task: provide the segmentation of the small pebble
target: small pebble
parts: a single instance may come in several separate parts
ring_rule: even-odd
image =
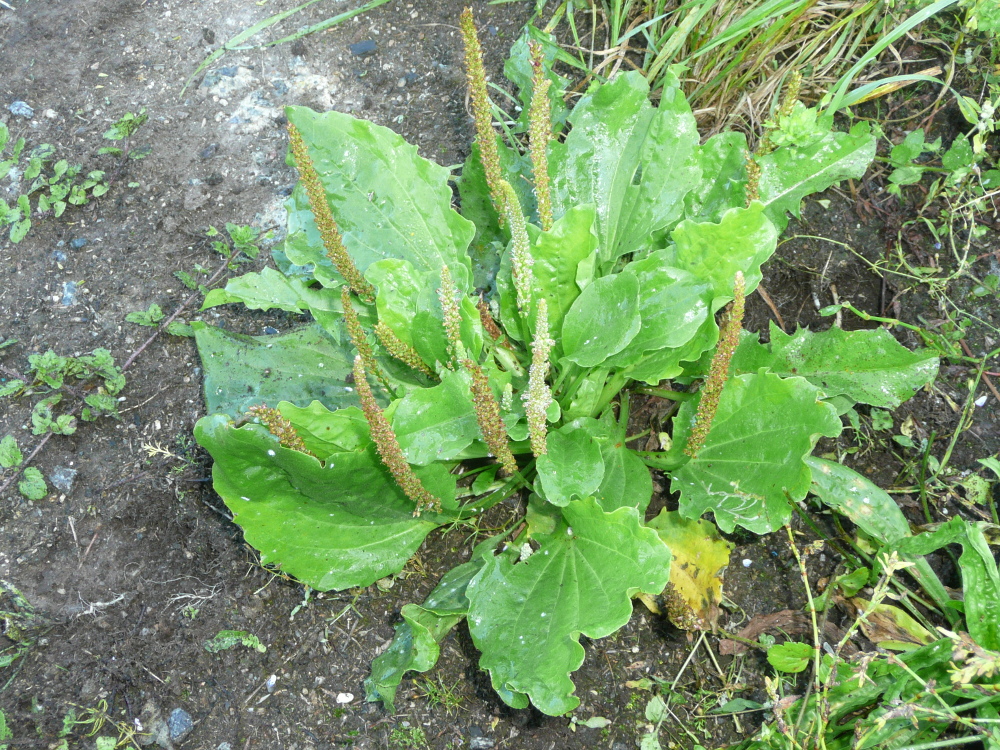
[[[184,710],[180,708],[176,708],[171,713],[167,720],[167,725],[169,730],[170,740],[174,742],[180,742],[190,734],[194,728],[194,724],[190,715]]]
[[[274,328],[270,326],[265,326],[262,332],[266,335],[274,335],[279,333],[278,329]]]
[[[746,558],[742,560],[742,563],[745,568],[749,568],[752,564],[752,560]]]
[[[273,693],[278,679],[276,675],[272,673],[269,677],[266,683],[266,689],[268,693]]]
[[[72,468],[60,466],[56,466],[49,478],[53,486],[65,493],[69,493],[72,489],[78,471]]]
[[[339,693],[336,697],[336,702],[339,704],[346,704],[352,702],[354,699],[354,695],[348,692]]]
[[[17,100],[8,106],[8,110],[14,115],[31,119],[34,114],[34,110],[25,101]]]
[[[59,303],[65,307],[74,306],[77,302],[77,283],[73,281],[66,282],[63,282],[63,293]]]
[[[350,45],[350,50],[353,55],[361,57],[373,54],[377,49],[377,43],[373,40],[369,39]]]
[[[67,258],[66,254],[60,250],[55,250],[50,254],[53,260],[58,263],[62,263],[66,262]]]
[[[219,149],[218,143],[211,143],[202,150],[199,155],[201,159],[207,159],[211,158],[216,155]]]
[[[470,750],[490,750],[495,747],[495,742],[492,738],[484,737],[471,737],[469,741],[469,746]]]
[[[69,242],[71,249],[78,250],[84,248],[88,244],[88,240],[85,238],[75,238]]]

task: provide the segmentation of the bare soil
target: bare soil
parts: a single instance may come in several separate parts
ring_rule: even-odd
[[[582,704],[576,716],[610,718],[607,730],[573,728],[567,719],[508,709],[494,696],[466,630],[460,627],[444,642],[440,665],[426,678],[404,680],[394,716],[363,698],[370,660],[388,644],[402,604],[423,600],[443,571],[468,556],[471,542],[458,533],[436,536],[390,587],[308,596],[302,586],[261,567],[211,488],[207,458],[193,443],[190,430],[203,413],[199,359],[191,340],[162,334],[130,366],[120,419],[81,424],[75,435],[50,439],[34,462],[48,478],[61,467],[77,470],[71,489],[31,502],[12,490],[0,497],[0,579],[22,592],[33,609],[3,621],[0,654],[27,643],[27,653],[0,672],[0,706],[13,730],[12,748],[56,747],[67,711],[104,708],[111,721],[146,730],[178,707],[191,715],[195,729],[178,745],[192,750],[333,748],[634,748],[643,731],[646,695],[625,683],[651,675],[677,684],[673,719],[662,727],[661,742],[674,747],[718,746],[752,732],[761,718],[707,717],[706,711],[734,696],[762,700],[767,665],[758,654],[707,658],[719,641],[711,635],[686,664],[695,641],[639,606],[629,625],[610,639],[587,643],[587,661],[575,678]],[[233,222],[281,230],[281,204],[296,179],[286,162],[281,106],[295,104],[347,111],[391,127],[443,165],[460,163],[472,138],[456,19],[467,0],[397,0],[329,31],[273,48],[230,52],[181,91],[205,55],[244,29],[296,3],[235,0],[10,0],[15,10],[0,8],[0,115],[16,136],[56,145],[60,156],[93,170],[113,164],[97,154],[103,131],[125,112],[145,108],[151,117],[132,145],[152,147],[146,160],[129,162],[106,196],[59,218],[41,218],[20,245],[0,239],[0,337],[19,340],[0,354],[8,371],[23,371],[30,353],[82,354],[104,346],[122,363],[146,341],[152,330],[125,322],[125,314],[157,304],[170,314],[190,296],[173,272],[221,266],[204,230]],[[904,294],[839,244],[794,238],[770,265],[764,283],[786,325],[829,326],[816,310],[838,297],[876,314],[887,312],[913,322],[940,317],[925,298]],[[802,606],[802,586],[784,535],[762,537],[736,536],[722,625],[736,631],[751,617]],[[812,201],[788,233],[839,239],[870,260],[881,258],[901,221],[899,202],[880,200],[866,183],[857,201],[830,193],[828,207]],[[950,365],[935,392],[921,393],[896,416],[896,425],[911,414],[920,430],[950,436],[959,418],[942,391],[961,407],[969,368]],[[494,6],[474,1],[494,81],[532,3]],[[998,449],[998,402],[981,386],[988,401],[957,445],[952,464],[965,470]],[[296,319],[241,310],[199,313],[196,299],[179,319],[202,319],[246,333],[289,328]],[[884,484],[894,482],[906,456],[871,434],[852,464]],[[29,399],[0,405],[0,436],[14,434],[27,454],[38,442],[29,430]],[[267,41],[343,10],[342,3],[318,3],[252,41]],[[246,630],[268,647],[264,654],[241,646],[213,654],[203,644],[222,630]],[[755,295],[749,310],[750,329],[764,329],[774,313]],[[833,574],[840,558],[831,550],[812,560],[815,578]],[[70,748],[92,748],[87,727],[77,726],[68,738]],[[7,111],[17,99],[35,109],[30,120]],[[984,328],[975,351],[996,346]],[[369,40],[376,48],[362,55],[350,46]],[[76,298],[65,300],[65,283],[77,282]],[[980,314],[996,325],[996,302]],[[11,610],[13,598],[0,592],[0,610]],[[650,512],[671,503],[661,490]],[[845,433],[841,447],[859,444]]]

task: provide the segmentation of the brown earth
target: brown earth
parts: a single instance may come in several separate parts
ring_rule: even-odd
[[[395,716],[364,700],[363,682],[372,658],[386,646],[403,603],[422,600],[444,570],[467,557],[471,545],[458,533],[435,536],[392,586],[319,596],[261,566],[209,486],[207,458],[191,440],[191,428],[203,413],[198,355],[190,339],[162,335],[144,349],[129,369],[120,419],[81,424],[75,435],[50,439],[34,462],[48,478],[60,467],[77,470],[72,486],[33,503],[11,489],[0,498],[0,580],[22,592],[33,608],[1,620],[0,655],[28,643],[27,654],[0,671],[0,705],[13,731],[12,749],[56,746],[67,710],[105,709],[110,721],[146,729],[179,707],[195,721],[183,748],[421,748],[466,748],[633,748],[643,732],[646,695],[624,684],[647,675],[678,682],[660,741],[675,747],[718,746],[750,732],[760,717],[708,717],[705,712],[736,695],[762,701],[766,664],[757,653],[713,659],[689,637],[640,607],[629,625],[613,637],[587,644],[587,661],[575,678],[582,703],[576,717],[605,716],[608,729],[573,729],[567,719],[508,709],[494,696],[463,627],[444,641],[440,665],[426,678],[403,681]],[[113,169],[113,160],[96,155],[103,131],[126,111],[150,113],[133,145],[152,147],[147,159],[128,163],[103,199],[36,222],[23,243],[0,240],[0,338],[19,340],[0,354],[7,371],[24,370],[30,353],[82,354],[104,346],[122,363],[146,341],[151,330],[125,322],[125,314],[157,304],[171,314],[189,295],[173,272],[221,266],[204,230],[230,222],[280,228],[280,204],[296,178],[287,165],[280,106],[298,104],[349,111],[395,129],[442,165],[461,162],[471,138],[456,22],[464,0],[395,1],[326,32],[264,50],[229,52],[182,94],[181,88],[206,54],[234,35],[295,3],[234,0],[76,0],[71,3],[12,0],[15,10],[0,8],[0,115],[16,137],[55,144],[61,157],[89,168]],[[783,246],[763,282],[787,325],[829,326],[815,311],[838,295],[863,309],[927,322],[941,316],[914,293],[892,308],[897,290],[840,245],[797,238]],[[724,627],[737,631],[750,617],[802,606],[802,586],[783,535],[760,538],[739,535],[727,577]],[[898,203],[871,216],[833,193],[829,208],[809,202],[803,221],[787,232],[845,241],[871,261],[882,257],[898,223]],[[959,418],[941,392],[961,407],[968,367],[949,366],[935,392],[921,393],[896,416],[896,425],[911,413],[921,429],[949,436]],[[527,17],[530,3],[495,6],[473,2],[493,77]],[[997,402],[981,387],[989,402],[976,412],[976,425],[959,440],[952,464],[963,470],[998,450]],[[885,484],[892,483],[903,464],[872,432],[852,464]],[[227,310],[205,313],[205,319],[248,334],[290,326],[295,317]],[[28,426],[31,400],[7,401],[0,412],[0,436],[13,434],[27,454],[37,443]],[[246,630],[268,647],[264,654],[244,647],[210,654],[203,644],[222,630]],[[342,10],[340,3],[319,3],[251,41],[272,39]],[[771,311],[757,296],[750,306],[750,329],[765,328]],[[813,576],[830,575],[840,560],[832,551],[814,560]],[[95,747],[79,724],[68,737],[70,748]],[[35,109],[31,119],[12,115],[6,107],[20,99]],[[971,343],[976,351],[996,347],[985,327]],[[349,45],[372,40],[376,50],[361,57]],[[195,299],[179,319],[200,319]],[[10,592],[0,596],[0,611],[15,608]],[[995,325],[995,301],[979,314]],[[75,298],[65,297],[67,282],[77,282]],[[670,502],[661,495],[650,512]]]

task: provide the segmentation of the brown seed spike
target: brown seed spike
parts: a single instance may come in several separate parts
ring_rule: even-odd
[[[376,402],[367,380],[363,362],[360,355],[355,358],[353,371],[356,387],[364,414],[369,425],[371,436],[381,460],[405,494],[416,503],[413,515],[418,517],[424,509],[440,513],[441,507],[439,499],[426,490],[406,460],[395,433]]]
[[[323,186],[301,134],[293,124],[289,123],[288,128],[291,152],[307,194],[311,211],[327,252],[328,257],[353,290],[364,300],[370,304],[374,303],[375,291],[371,284],[364,279],[344,246],[342,238],[329,206]]]
[[[280,443],[283,447],[310,455],[314,455],[307,448],[304,442],[297,432],[293,424],[276,409],[269,407],[264,403],[250,407],[247,411],[248,415],[257,418],[262,425],[273,435],[278,438]]]
[[[695,458],[706,440],[716,413],[722,391],[728,379],[730,362],[739,342],[745,306],[745,281],[742,272],[737,272],[735,277],[734,298],[722,319],[719,343],[712,359],[708,377],[702,390],[693,429],[684,451],[690,458]]]
[[[345,327],[353,345],[360,355],[365,366],[378,380],[387,393],[392,394],[392,388],[385,373],[379,365],[375,357],[374,351],[368,341],[367,335],[353,306],[350,290],[346,286],[341,288],[341,298],[344,314]]]
[[[517,472],[518,467],[508,444],[506,427],[500,415],[500,407],[489,384],[488,378],[479,364],[470,359],[463,359],[461,364],[472,376],[471,388],[477,419],[481,432],[490,451],[501,463],[503,473],[509,476]]]
[[[502,226],[505,220],[504,207],[505,197],[502,191],[500,161],[493,124],[491,103],[488,94],[482,50],[477,34],[471,8],[467,7],[460,16],[460,28],[464,43],[468,84],[481,160],[493,204]]]

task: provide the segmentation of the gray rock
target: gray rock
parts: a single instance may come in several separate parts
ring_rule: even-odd
[[[56,466],[49,478],[53,486],[65,493],[71,492],[78,471],[72,468],[61,466]]]
[[[181,742],[193,731],[194,725],[192,717],[184,710],[180,708],[175,708],[168,717],[167,722],[167,726],[169,730],[169,737],[172,742]]]
[[[17,100],[8,106],[8,110],[14,115],[31,119],[34,114],[34,110],[25,101]]]
[[[495,745],[495,740],[488,737],[470,737],[469,742],[469,746],[470,750],[491,750]]]
[[[353,55],[361,57],[371,55],[377,51],[377,43],[373,40],[369,39],[350,45],[350,50]]]
[[[87,245],[89,241],[85,238],[74,238],[69,243],[71,248],[75,250],[81,249]]]
[[[61,305],[65,307],[69,307],[77,304],[77,294],[78,286],[76,281],[68,281],[62,283],[63,289],[63,293],[60,302]]]
[[[232,750],[232,745],[228,742],[222,742],[217,746],[216,750]]]

